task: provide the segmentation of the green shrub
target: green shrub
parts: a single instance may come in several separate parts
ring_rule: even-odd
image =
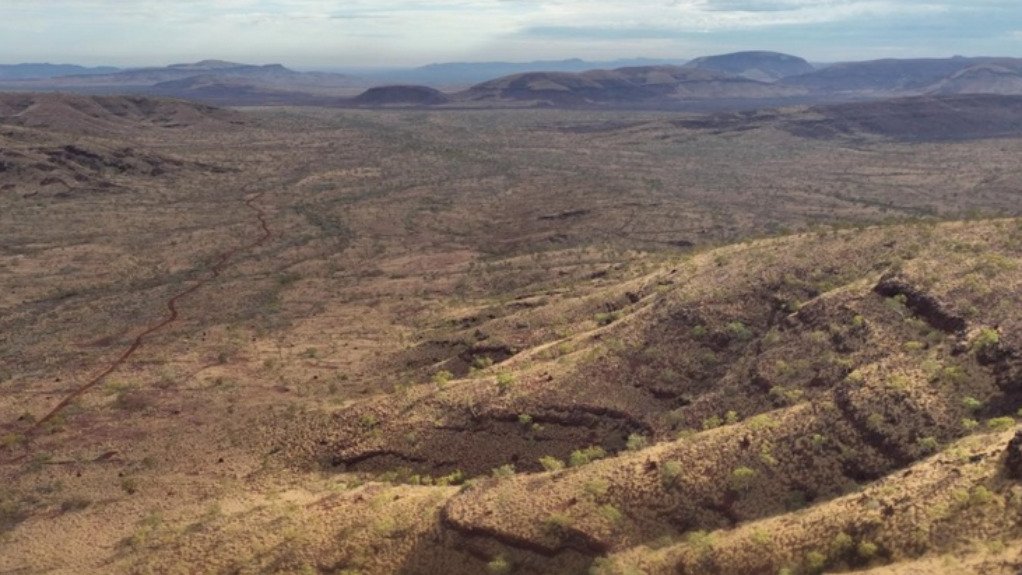
[[[629,435],[626,444],[627,449],[630,451],[638,451],[647,447],[649,443],[647,437],[640,434],[634,433]]]
[[[804,397],[804,392],[801,390],[778,385],[770,388],[769,394],[775,401],[781,404],[788,405],[796,403]]]
[[[876,556],[879,549],[876,544],[868,541],[861,541],[857,547],[857,553],[862,559],[869,560]]]
[[[507,393],[511,388],[515,381],[514,375],[509,372],[502,372],[497,374],[496,383],[500,393]]]
[[[455,470],[455,471],[445,476],[437,478],[435,483],[439,486],[456,485],[462,484],[464,482],[465,478],[464,472],[460,470]]]
[[[972,344],[973,351],[981,352],[996,347],[999,343],[999,334],[997,330],[989,328],[982,328],[977,335]]]
[[[698,530],[687,533],[686,542],[702,555],[706,555],[712,550],[714,542],[712,535],[702,530]]]
[[[956,383],[962,383],[966,380],[966,375],[963,369],[958,366],[948,366],[943,368],[940,375],[941,379],[947,383],[955,384]]]
[[[544,456],[539,458],[539,462],[546,471],[551,472],[561,470],[565,468],[564,462],[557,458],[552,456]]]
[[[771,546],[773,544],[774,540],[770,532],[764,529],[758,528],[753,531],[750,538],[754,543],[760,546],[767,547]]]
[[[732,488],[742,491],[749,489],[757,475],[756,470],[743,466],[737,468],[732,471],[730,481]]]
[[[716,428],[722,426],[722,419],[718,416],[711,416],[710,418],[704,419],[702,423],[702,427],[704,430],[708,430]]]
[[[444,388],[450,380],[454,377],[452,373],[446,370],[442,370],[435,373],[432,378],[432,382],[439,388]]]
[[[557,532],[562,531],[568,528],[572,525],[572,521],[571,517],[563,513],[551,513],[546,519],[544,523],[548,529]]]
[[[879,413],[872,413],[867,417],[866,422],[867,427],[871,430],[877,432],[883,431],[886,421],[883,415]]]
[[[601,446],[591,446],[582,450],[576,450],[570,455],[569,464],[572,467],[576,467],[584,465],[596,460],[606,457],[607,453]]]
[[[608,491],[610,487],[609,482],[601,478],[596,478],[585,482],[584,489],[587,494],[595,498],[603,497]]]
[[[599,507],[598,512],[605,519],[612,524],[620,522],[623,517],[621,511],[611,504],[606,504]]]
[[[939,444],[936,438],[931,436],[920,438],[916,441],[918,446],[924,453],[933,453],[937,451],[939,447]]]
[[[492,469],[491,473],[494,478],[502,478],[513,477],[516,472],[515,468],[513,464],[505,464],[505,465]]]
[[[678,440],[688,440],[699,433],[694,429],[688,428],[684,428],[677,431],[676,438]]]
[[[855,548],[854,540],[851,536],[844,532],[839,532],[834,538],[831,544],[830,549],[832,556],[841,556],[845,555]]]
[[[769,415],[765,414],[760,414],[750,418],[746,421],[746,425],[752,430],[757,431],[776,428],[779,424],[778,421]]]
[[[496,575],[503,575],[511,572],[511,565],[503,556],[499,556],[487,563],[487,572]]]
[[[969,496],[969,504],[978,506],[988,504],[992,502],[994,497],[993,493],[985,486],[980,485],[973,488]]]
[[[982,408],[984,404],[976,398],[968,396],[963,399],[962,403],[965,408],[971,411],[976,411]]]
[[[827,563],[827,556],[819,551],[811,551],[805,554],[805,562],[807,570],[811,573],[817,573],[823,570]]]
[[[673,485],[681,475],[683,469],[681,461],[667,461],[662,464],[660,469],[661,473],[661,479],[665,486]]]
[[[999,417],[991,419],[986,422],[988,428],[997,431],[1003,431],[1009,429],[1015,425],[1015,420],[1011,417]]]
[[[752,338],[753,334],[745,324],[739,321],[728,323],[726,329],[731,336],[740,341],[746,341]]]
[[[977,428],[979,424],[975,419],[967,418],[963,418],[961,422],[962,428],[966,431],[971,431]]]

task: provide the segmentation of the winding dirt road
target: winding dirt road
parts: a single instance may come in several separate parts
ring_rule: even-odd
[[[169,313],[162,320],[148,327],[136,336],[129,347],[109,365],[87,382],[73,390],[45,415],[37,420],[29,430],[34,432],[59,414],[77,399],[99,384],[128,361],[144,343],[146,338],[166,328],[179,319],[178,302],[217,279],[233,258],[241,252],[256,248],[267,242],[272,235],[264,210],[255,203],[263,194],[258,194],[243,201],[245,206],[254,212],[261,229],[261,235],[255,240],[232,249],[220,255],[215,264],[209,269],[210,275],[166,300],[165,305]],[[25,458],[22,456],[4,463],[13,463]]]

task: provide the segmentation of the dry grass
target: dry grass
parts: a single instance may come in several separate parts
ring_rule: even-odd
[[[1019,140],[908,145],[875,139],[808,141],[767,127],[740,134],[681,128],[666,114],[554,112],[341,112],[326,110],[254,110],[168,128],[150,119],[83,125],[50,107],[46,126],[2,124],[4,181],[0,196],[0,505],[0,571],[183,572],[583,572],[596,561],[607,573],[712,569],[729,572],[952,565],[1009,572],[1019,559],[973,541],[1018,541],[1018,486],[1000,476],[998,455],[1011,433],[993,430],[1017,411],[1022,232],[1017,220],[890,223],[923,215],[1014,214]],[[268,242],[239,251],[217,278],[180,301],[180,319],[150,336],[125,364],[41,426],[40,418],[119,355],[141,330],[166,316],[165,300],[206,278],[221,253],[253,242],[261,229],[244,201],[257,196],[273,234]],[[77,161],[55,153],[73,142]],[[784,536],[764,549],[763,532]],[[920,515],[932,503],[947,513]]]

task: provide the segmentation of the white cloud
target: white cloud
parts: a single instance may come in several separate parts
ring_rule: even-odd
[[[74,59],[88,63],[156,63],[203,57],[308,64],[409,64],[448,59],[465,59],[632,55],[684,57],[740,44],[732,36],[746,32],[769,49],[775,41],[800,48],[799,32],[838,23],[850,22],[862,33],[902,18],[910,25],[953,14],[973,15],[973,26],[999,26],[995,35],[1007,43],[1019,39],[1018,33],[1004,33],[1022,27],[1022,17],[1015,0],[785,0],[163,0],[2,0],[4,17],[0,22],[0,53],[7,59]],[[956,33],[952,23],[918,46],[920,50],[953,42]],[[815,48],[829,55],[842,50],[866,48],[860,45],[841,46],[818,39]],[[901,34],[892,30],[875,42],[876,46],[902,42]],[[963,52],[971,51],[971,44],[954,47]],[[974,49],[991,50],[985,44]]]

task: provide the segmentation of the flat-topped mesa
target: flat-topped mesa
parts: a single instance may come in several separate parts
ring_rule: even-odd
[[[447,103],[451,100],[447,95],[436,89],[427,86],[407,85],[391,85],[371,88],[354,98],[353,102],[359,105],[374,106],[403,105],[435,105]]]
[[[788,54],[766,51],[746,51],[727,54],[702,57],[691,61],[684,66],[688,68],[697,68],[716,71],[741,76],[749,79],[767,82],[773,82],[787,77],[796,76],[813,72],[815,68],[808,62],[802,58]]]

